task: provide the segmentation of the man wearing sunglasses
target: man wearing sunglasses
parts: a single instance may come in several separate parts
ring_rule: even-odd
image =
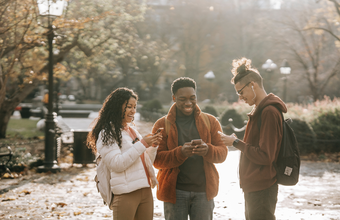
[[[275,212],[277,200],[278,186],[276,182],[276,172],[273,164],[276,162],[280,148],[283,133],[281,112],[286,113],[287,109],[283,101],[278,97],[273,94],[267,94],[263,86],[263,80],[257,69],[251,67],[251,60],[243,58],[238,60],[234,60],[232,72],[234,76],[231,81],[234,85],[235,89],[241,100],[254,107],[252,111],[248,114],[249,119],[247,125],[243,141],[238,139],[235,135],[227,135],[220,133],[222,139],[225,145],[230,146],[232,145],[241,151],[239,168],[240,186],[243,189],[245,201],[245,214],[246,220],[275,220]],[[259,121],[261,118],[261,125],[259,128]]]

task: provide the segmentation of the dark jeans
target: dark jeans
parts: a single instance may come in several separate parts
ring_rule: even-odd
[[[275,220],[275,212],[277,200],[278,189],[278,185],[275,183],[274,185],[264,190],[254,192],[244,193],[245,203],[245,214],[246,220]]]
[[[213,220],[214,199],[208,201],[205,192],[192,192],[180,190],[176,190],[176,205],[168,202],[164,202],[164,212],[166,220],[187,220],[189,215],[191,220]]]

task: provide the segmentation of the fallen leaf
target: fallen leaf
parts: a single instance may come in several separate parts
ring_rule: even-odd
[[[76,216],[81,214],[81,212],[74,212],[75,217]]]
[[[31,194],[31,192],[26,190],[24,190],[19,193],[24,193],[26,195]]]
[[[6,173],[1,177],[4,178],[14,178],[13,175],[8,174],[10,173]]]
[[[8,201],[12,201],[16,199],[12,197],[8,197],[10,198],[3,199],[2,202]]]
[[[66,206],[68,204],[64,203],[60,202],[61,203],[57,203],[56,205],[62,207]]]

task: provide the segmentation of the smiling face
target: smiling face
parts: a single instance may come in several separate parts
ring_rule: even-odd
[[[137,104],[137,100],[135,98],[131,97],[127,102],[126,100],[122,106],[122,118],[123,116],[122,123],[123,127],[127,125],[127,123],[131,123],[133,121],[135,113],[136,113]]]
[[[248,82],[250,83],[243,84],[240,82],[239,82],[235,84],[235,88],[236,92],[241,100],[244,100],[247,104],[251,106],[255,104],[256,98],[255,92],[253,91],[252,86],[254,86],[254,83],[252,82]]]
[[[183,116],[188,116],[192,114],[195,109],[197,100],[196,92],[194,88],[190,87],[185,87],[178,89],[174,96],[173,97],[173,101],[177,104],[176,105],[178,111],[178,115]]]

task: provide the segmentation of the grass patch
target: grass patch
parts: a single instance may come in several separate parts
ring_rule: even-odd
[[[27,139],[27,138],[31,138],[35,137],[44,136],[44,132],[37,129],[36,125],[38,121],[37,120],[23,119],[10,119],[7,130],[7,137],[19,137]]]

